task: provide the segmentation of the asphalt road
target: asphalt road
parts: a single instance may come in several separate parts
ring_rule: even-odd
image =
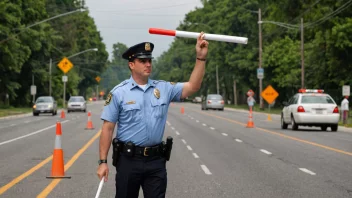
[[[167,197],[178,198],[185,197],[252,197],[268,198],[281,197],[321,197],[352,197],[352,130],[342,128],[337,132],[327,131],[323,132],[316,128],[303,128],[298,131],[286,130],[280,130],[279,116],[272,116],[272,121],[267,121],[267,114],[254,114],[254,122],[255,128],[246,128],[248,117],[248,112],[225,109],[225,111],[202,111],[199,104],[188,104],[178,103],[170,105],[164,139],[169,135],[174,137],[174,142],[171,159],[167,164],[168,180]],[[0,120],[0,197],[94,197],[98,189],[99,181],[96,175],[99,135],[102,122],[99,117],[104,103],[99,101],[87,106],[92,113],[92,119],[95,130],[85,130],[87,122],[87,113],[67,113],[65,119],[60,118],[61,110],[57,116],[43,115],[36,117],[30,116]],[[62,146],[64,151],[65,175],[72,179],[47,179],[51,172],[52,153],[54,148],[56,124],[57,120],[62,123]],[[114,197],[115,189],[114,177],[116,172],[110,164],[110,170],[109,181],[104,184],[100,197]],[[181,114],[180,109],[183,105],[185,113]]]

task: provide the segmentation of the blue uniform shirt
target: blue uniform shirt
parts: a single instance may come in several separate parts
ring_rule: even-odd
[[[101,119],[118,124],[117,133],[117,138],[121,141],[126,142],[130,141],[139,146],[152,146],[161,143],[163,137],[165,125],[167,117],[168,108],[171,101],[180,101],[181,96],[184,83],[173,83],[164,81],[160,81],[148,79],[148,83],[144,89],[138,86],[138,85],[131,76],[131,78],[121,83],[112,89],[108,97],[101,116]]]

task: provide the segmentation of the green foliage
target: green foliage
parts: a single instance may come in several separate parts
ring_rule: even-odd
[[[128,60],[122,59],[122,54],[129,48],[124,44],[119,42],[113,45],[113,54],[112,61],[108,63],[107,70],[103,73],[102,78],[101,84],[103,85],[103,89],[105,90],[105,93],[107,93],[117,85],[130,77],[130,72],[128,64]]]
[[[50,59],[52,59],[52,72],[51,76],[52,88],[52,95],[57,99],[63,98],[63,84],[61,80],[64,73],[57,67],[57,63],[65,56],[67,57],[86,50],[98,47],[98,51],[90,51],[71,58],[70,61],[74,64],[74,68],[67,73],[69,79],[66,90],[67,98],[71,95],[85,95],[88,88],[96,85],[95,77],[100,75],[106,68],[106,64],[108,55],[99,32],[88,12],[79,12],[61,17],[42,23],[43,20],[81,8],[81,1],[69,0],[18,0],[14,1],[2,0],[0,3],[0,102],[5,103],[7,93],[10,97],[10,105],[17,106],[31,106],[32,97],[29,90],[32,83],[32,75],[34,78],[34,83],[37,87],[37,93],[36,97],[44,95],[49,95],[49,83],[50,79],[49,68]]]

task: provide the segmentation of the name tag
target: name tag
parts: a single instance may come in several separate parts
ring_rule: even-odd
[[[135,104],[137,102],[135,101],[130,101],[125,104]]]

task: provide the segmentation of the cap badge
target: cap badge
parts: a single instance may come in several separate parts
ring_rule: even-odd
[[[145,49],[146,51],[150,51],[151,50],[150,45],[150,43],[145,43]]]

